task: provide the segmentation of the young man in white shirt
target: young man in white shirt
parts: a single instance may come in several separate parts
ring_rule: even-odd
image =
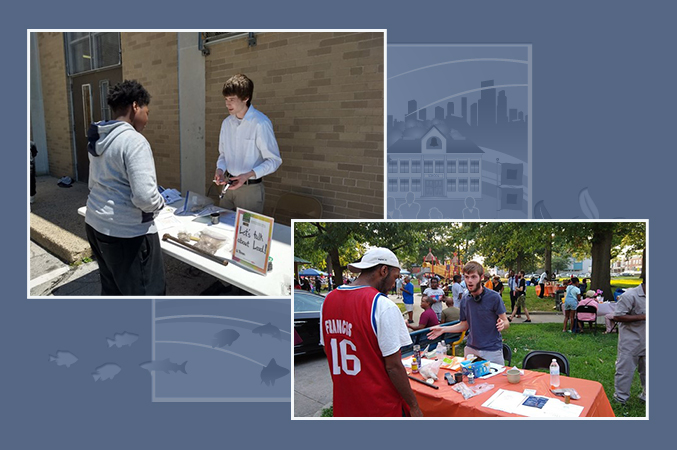
[[[262,113],[251,106],[254,86],[252,81],[243,74],[237,74],[229,79],[225,84],[222,91],[229,114],[222,123],[219,138],[219,156],[214,180],[216,184],[221,186],[230,183],[221,201],[221,207],[234,210],[238,207],[259,213],[263,212],[265,196],[265,192],[262,181],[264,176],[274,173],[282,163],[278,145],[275,138],[271,121]]]

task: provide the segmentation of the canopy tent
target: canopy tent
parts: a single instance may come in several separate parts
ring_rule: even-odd
[[[308,268],[310,269],[305,269],[298,274],[301,276],[320,276],[327,275],[326,273],[313,268]]]

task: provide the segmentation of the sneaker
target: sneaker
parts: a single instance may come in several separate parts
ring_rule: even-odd
[[[620,404],[624,406],[626,405],[626,401],[622,400],[614,394],[612,398],[612,402],[613,401]]]
[[[638,395],[639,400],[645,403],[646,403],[646,397],[644,392],[642,392],[642,393]]]
[[[528,323],[533,322],[529,319],[525,320],[524,319],[523,323]]]

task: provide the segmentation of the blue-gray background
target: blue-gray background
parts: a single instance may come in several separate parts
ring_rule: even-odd
[[[90,449],[129,448],[194,449],[238,446],[280,448],[336,448],[376,446],[432,445],[445,439],[454,444],[517,447],[540,445],[558,449],[579,446],[631,448],[668,436],[674,407],[673,297],[674,293],[674,210],[675,126],[677,98],[674,85],[676,32],[674,2],[560,1],[391,2],[345,1],[333,4],[261,0],[253,4],[242,2],[157,2],[116,3],[35,1],[6,4],[1,19],[3,43],[2,98],[4,217],[2,280],[4,289],[0,305],[0,447],[9,449],[56,448]],[[146,337],[150,331],[151,301],[26,300],[26,251],[25,195],[19,194],[26,183],[26,28],[32,28],[255,28],[387,28],[389,43],[533,43],[533,201],[543,200],[554,218],[582,217],[577,194],[586,186],[602,217],[650,218],[650,290],[656,305],[650,309],[650,358],[661,362],[651,366],[650,421],[522,422],[505,421],[420,424],[403,427],[400,422],[347,421],[318,422],[292,421],[289,403],[256,404],[150,403],[150,383],[129,383],[129,391],[113,394],[111,384],[93,384],[89,374],[83,375],[81,384],[64,377],[76,365],[52,376],[46,353],[68,348],[83,336],[132,329]],[[147,340],[140,338],[130,351],[150,353]],[[126,381],[124,371],[114,381]]]

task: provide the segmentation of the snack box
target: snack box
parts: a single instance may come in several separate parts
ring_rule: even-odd
[[[490,362],[486,360],[473,362],[469,361],[465,361],[461,362],[461,366],[463,374],[466,375],[471,371],[472,371],[475,377],[480,377],[486,375],[490,373]]]

